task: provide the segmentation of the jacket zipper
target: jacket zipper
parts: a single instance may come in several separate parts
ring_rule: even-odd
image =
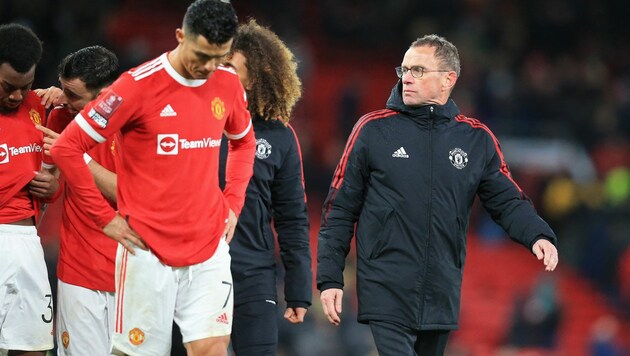
[[[428,272],[429,262],[429,249],[431,234],[432,198],[433,174],[432,164],[433,162],[433,142],[432,142],[434,118],[434,106],[429,106],[429,151],[428,149],[429,156],[429,200],[427,212],[427,233],[425,249],[425,258],[423,275],[421,280],[425,285]],[[421,286],[422,290],[420,304],[418,327],[422,324],[424,313],[426,292],[427,288],[425,286]]]

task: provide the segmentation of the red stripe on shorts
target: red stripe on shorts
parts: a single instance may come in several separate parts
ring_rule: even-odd
[[[123,330],[123,312],[124,290],[126,275],[127,264],[128,254],[128,250],[124,249],[121,260],[121,264],[118,283],[117,290],[116,315],[115,328],[115,332],[122,334]]]

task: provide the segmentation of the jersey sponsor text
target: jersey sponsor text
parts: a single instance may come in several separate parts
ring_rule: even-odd
[[[213,139],[209,137],[198,140],[194,140],[180,139],[180,145],[182,149],[186,149],[207,148],[212,148],[219,147],[221,143],[221,139]]]
[[[194,140],[190,140],[185,138],[179,138],[179,134],[157,134],[157,154],[162,155],[176,155],[179,153],[179,149],[185,150],[192,149],[219,148],[221,143],[221,139],[214,139],[210,137],[203,138]]]
[[[0,144],[0,164],[9,162],[9,156],[16,156],[21,154],[30,153],[41,153],[43,150],[41,145],[36,143],[30,143],[30,144],[18,147],[13,147],[6,144]]]

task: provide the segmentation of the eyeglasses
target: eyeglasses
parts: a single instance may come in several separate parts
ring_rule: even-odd
[[[402,78],[407,72],[411,72],[412,77],[417,79],[422,77],[425,72],[448,72],[451,70],[430,70],[425,68],[421,66],[414,66],[410,68],[400,66],[395,68],[396,76],[397,74],[398,78]]]

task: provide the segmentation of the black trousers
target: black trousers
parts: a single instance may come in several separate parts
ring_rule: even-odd
[[[276,304],[264,300],[245,303],[234,307],[233,321],[233,325],[231,337],[231,344],[234,351],[237,356],[275,356],[277,348],[278,340],[277,308]]]
[[[382,356],[416,356],[442,356],[445,350],[450,331],[448,330],[428,330],[424,331],[414,330],[391,322],[371,321],[369,323],[379,355]]]

